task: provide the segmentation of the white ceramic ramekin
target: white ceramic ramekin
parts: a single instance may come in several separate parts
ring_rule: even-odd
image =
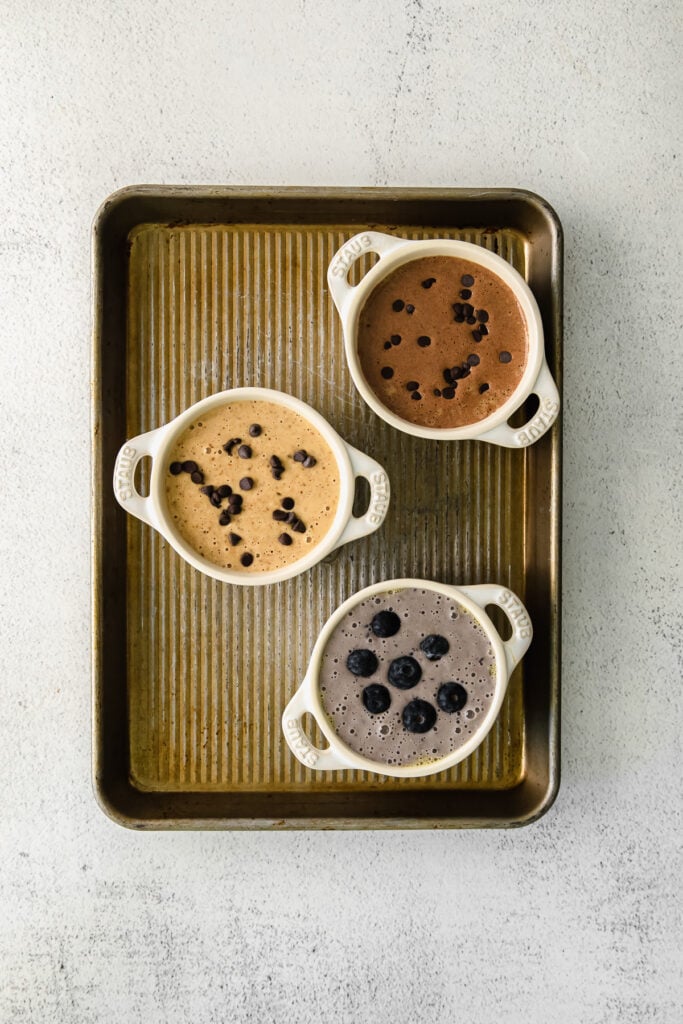
[[[439,239],[413,241],[366,230],[347,241],[334,256],[328,269],[328,285],[342,322],[347,362],[355,384],[362,397],[377,415],[396,428],[412,435],[439,440],[477,439],[512,448],[525,447],[542,437],[556,419],[560,406],[559,394],[546,362],[542,321],[536,300],[523,278],[507,261],[483,247],[459,240]],[[433,256],[459,257],[480,265],[496,275],[513,290],[520,304],[528,329],[528,361],[518,387],[505,403],[488,417],[475,423],[453,428],[432,428],[413,424],[395,414],[382,404],[365,379],[357,352],[357,332],[359,315],[365,303],[377,285],[398,267],[415,259]],[[507,421],[532,393],[538,395],[540,406],[532,419],[522,427],[510,427]],[[365,253],[376,253],[380,258],[355,287],[348,283],[348,272],[352,265]]]
[[[451,768],[469,756],[482,742],[490,730],[502,705],[510,675],[527,650],[532,638],[532,627],[528,613],[519,598],[510,590],[500,585],[490,584],[456,587],[419,579],[395,579],[370,586],[356,593],[339,607],[327,621],[316,642],[304,680],[284,711],[282,723],[285,738],[293,754],[306,766],[321,770],[358,769],[388,776],[408,778],[430,775]],[[454,600],[467,609],[486,632],[494,652],[496,667],[495,693],[489,709],[470,739],[451,754],[429,763],[400,766],[389,765],[368,759],[351,750],[336,734],[322,706],[319,685],[320,667],[325,648],[333,632],[346,615],[362,601],[375,595],[409,588],[430,590]],[[501,607],[511,624],[512,636],[504,642],[484,608],[491,604]],[[329,745],[326,749],[315,748],[304,732],[302,718],[307,712],[313,716]]]
[[[127,441],[118,453],[114,475],[114,489],[116,497],[123,508],[158,531],[183,558],[201,572],[227,583],[250,586],[276,583],[304,572],[339,546],[376,531],[385,519],[390,497],[390,484],[385,470],[376,461],[346,443],[320,414],[302,401],[285,393],[264,388],[244,387],[217,393],[194,404],[166,425]],[[165,477],[175,442],[189,425],[201,414],[206,414],[223,404],[255,400],[277,404],[292,410],[310,423],[324,438],[335,456],[339,470],[340,492],[337,511],[329,531],[310,552],[295,562],[278,570],[246,573],[219,567],[195,552],[175,529],[168,513],[165,493]],[[364,477],[370,484],[370,503],[363,516],[355,517],[352,512],[356,477]],[[150,478],[149,496],[141,496],[135,488],[134,477],[138,462],[147,455],[153,460]]]

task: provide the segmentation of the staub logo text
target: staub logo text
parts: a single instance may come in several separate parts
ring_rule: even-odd
[[[557,413],[559,407],[558,403],[549,398],[545,398],[541,408],[535,417],[525,428],[516,435],[518,441],[522,446],[526,446],[530,444],[545,433],[552,424]]]
[[[133,495],[133,475],[135,467],[135,461],[137,454],[137,450],[130,446],[124,446],[121,450],[117,460],[115,474],[115,486],[119,499],[125,501],[130,499]]]
[[[318,760],[318,755],[307,740],[300,727],[296,719],[287,719],[285,726],[287,734],[293,749],[302,762],[310,767],[314,767]]]
[[[389,483],[386,474],[382,472],[377,472],[372,475],[371,481],[373,488],[372,500],[367,515],[368,521],[374,525],[379,525],[382,521],[386,513],[389,497]]]
[[[332,275],[338,277],[344,277],[350,267],[357,257],[371,247],[371,238],[367,235],[361,235],[346,244],[339,252],[331,270]]]
[[[501,598],[501,604],[505,611],[514,629],[518,636],[524,639],[530,638],[532,634],[531,624],[526,611],[519,600],[509,591],[505,591]]]

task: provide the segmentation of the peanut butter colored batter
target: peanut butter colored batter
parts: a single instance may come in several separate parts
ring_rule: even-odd
[[[310,552],[328,533],[336,514],[340,493],[339,467],[332,451],[318,430],[299,414],[276,403],[256,400],[229,403],[197,418],[179,438],[164,470],[169,515],[180,536],[199,554],[218,566],[246,573],[276,570],[291,564]],[[233,495],[222,497],[215,492],[221,485],[230,487]],[[195,481],[190,470],[177,468],[185,463],[196,463]],[[230,511],[236,507],[235,495],[242,496],[241,511]],[[296,453],[306,453],[307,463],[293,459]],[[272,464],[274,460],[282,466],[281,475]],[[230,453],[223,449],[231,440]],[[213,487],[214,495],[202,491]]]
[[[475,263],[455,257],[439,256],[414,259],[398,268],[376,287],[361,311],[358,326],[358,352],[363,373],[371,389],[391,412],[412,423],[426,427],[451,428],[476,423],[492,414],[512,395],[522,378],[528,355],[527,327],[516,295],[499,277]]]

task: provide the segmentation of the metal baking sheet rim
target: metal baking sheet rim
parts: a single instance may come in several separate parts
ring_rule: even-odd
[[[551,490],[557,518],[552,533],[553,648],[555,652],[551,683],[548,723],[549,757],[548,785],[531,812],[520,816],[488,817],[474,816],[418,818],[413,817],[299,816],[286,818],[265,816],[222,817],[202,815],[180,817],[165,813],[142,816],[124,812],[111,795],[110,771],[106,763],[104,736],[107,724],[102,715],[102,680],[104,583],[101,570],[104,504],[110,496],[100,488],[104,459],[101,442],[102,412],[100,399],[104,308],[104,276],[107,269],[101,245],[102,228],[118,206],[131,200],[213,200],[219,202],[244,199],[266,200],[309,199],[337,201],[445,201],[470,203],[511,201],[528,205],[544,220],[549,232],[553,298],[555,302],[552,335],[554,372],[561,392],[563,230],[555,210],[540,196],[528,190],[512,188],[474,189],[297,188],[141,185],[124,187],[106,198],[95,215],[92,232],[92,281],[93,337],[91,390],[92,464],[91,512],[92,516],[92,669],[93,691],[92,716],[92,779],[95,797],[103,812],[116,823],[135,830],[301,830],[432,829],[518,827],[535,822],[553,806],[560,786],[560,563],[561,418],[553,429]],[[172,799],[174,794],[169,791],[158,794],[164,799]],[[135,798],[145,797],[139,790]]]

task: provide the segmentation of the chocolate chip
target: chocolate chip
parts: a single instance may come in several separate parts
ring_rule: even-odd
[[[240,559],[241,564],[245,567],[249,567],[253,562],[253,555],[249,553],[244,553]]]
[[[472,292],[468,289],[464,289],[459,292],[460,297],[465,300],[471,298]]]
[[[499,354],[499,361],[505,364],[510,363],[512,359],[511,353],[507,351],[501,351]]]
[[[270,458],[269,463],[272,468],[282,468],[282,463],[280,459],[277,455],[272,455]],[[304,455],[305,458],[305,452]]]
[[[191,460],[187,460],[182,463],[182,471],[192,474],[198,470],[198,466],[196,462]]]
[[[420,392],[418,391],[413,391],[411,394],[411,399],[416,400],[421,400],[422,396]]]
[[[215,488],[211,485],[207,485],[200,488],[200,493],[210,497],[214,492]]]
[[[474,284],[474,280],[473,276],[469,274],[466,274],[461,277],[461,281],[462,285],[469,288]]]
[[[232,546],[239,544],[242,538],[234,532],[230,532],[228,536],[229,541]]]
[[[473,338],[475,342],[480,342],[482,337],[481,331],[475,330],[471,332]]]
[[[489,390],[490,385],[487,383],[482,383],[479,388],[479,393],[482,394]]]
[[[243,498],[240,494],[234,493],[229,498],[229,506],[234,507],[241,508],[243,502]]]
[[[481,335],[484,336],[488,335],[488,328],[483,324],[478,325],[478,330]]]
[[[440,397],[442,393],[440,389],[436,387],[433,391],[433,395],[436,397]]]
[[[292,538],[289,534],[281,533],[278,538],[279,543],[283,545],[288,546],[292,544]]]
[[[290,497],[286,497],[282,499],[281,504],[282,508],[289,511],[289,510],[293,509],[295,505],[295,501]]]
[[[313,468],[317,464],[317,460],[313,456],[309,455],[303,462],[303,468]]]
[[[292,530],[299,533],[306,533],[306,527],[304,523],[298,518],[292,525]]]
[[[285,517],[286,522],[291,525],[298,522],[298,517],[294,512],[290,510]]]
[[[458,315],[463,313],[463,304],[461,303],[457,303],[457,302],[452,305],[452,308],[455,314]]]
[[[271,473],[272,477],[277,481],[281,479],[283,471],[282,467],[277,468],[272,468]]]
[[[431,344],[431,338],[427,336],[420,336],[417,340],[418,345],[421,347],[429,347]]]
[[[275,509],[272,513],[272,518],[276,521],[283,522],[287,520],[287,513],[281,509]]]
[[[226,484],[218,486],[217,491],[218,495],[222,498],[230,497],[232,494],[232,489],[229,485]]]
[[[170,473],[175,476],[179,475],[183,470],[182,463],[176,461],[171,463],[169,469]]]
[[[408,391],[416,391],[419,387],[419,382],[410,380],[412,381],[407,382],[405,386]]]
[[[384,379],[388,380],[392,378],[394,374],[393,368],[386,366],[381,369],[381,375]]]
[[[257,437],[261,435],[262,431],[262,427],[259,424],[255,423],[250,425],[249,430],[249,435],[252,437]]]
[[[456,366],[451,368],[448,372],[451,380],[458,380],[465,376],[462,366]]]
[[[191,474],[191,479],[193,483],[198,484],[204,484],[204,474],[199,470],[197,470]]]
[[[394,346],[398,346],[401,342],[402,338],[399,334],[395,334],[391,336],[391,344]]]
[[[435,278],[431,277],[422,281],[422,288],[429,289],[436,282]]]
[[[443,371],[443,376],[446,383],[450,385],[452,382],[452,376],[450,368],[448,368]]]
[[[293,456],[293,460],[300,463],[304,461],[307,456],[307,452],[304,450],[296,450]]]
[[[215,490],[210,496],[209,500],[212,506],[217,508],[221,506],[221,500],[220,494]]]
[[[232,456],[232,451],[235,445],[240,444],[242,439],[240,438],[233,438],[223,445],[224,452],[225,450],[228,455]]]
[[[454,398],[455,392],[455,387],[448,387],[442,390],[442,397],[449,400]]]
[[[480,323],[486,323],[489,319],[489,315],[487,311],[482,309],[476,312],[476,316]]]
[[[415,310],[415,306],[411,304],[407,304],[405,308],[407,314],[413,314]]]
[[[392,303],[392,308],[395,312],[399,312],[403,310],[405,304],[402,300],[398,299]]]
[[[239,486],[241,490],[248,491],[252,489],[253,485],[253,479],[249,477],[243,477],[239,482]]]
[[[471,315],[467,317],[466,318],[466,322],[471,325],[476,323],[476,317],[472,315]]]
[[[469,303],[463,303],[463,312],[466,317],[474,314],[474,307]]]
[[[388,350],[392,348],[392,343],[389,341],[388,341],[384,343],[384,350]]]
[[[230,525],[231,520],[231,516],[229,512],[225,510],[223,510],[220,515],[219,520],[219,525],[224,526]]]
[[[465,319],[464,315],[462,314],[456,314],[454,317],[454,322],[459,323],[463,323]]]
[[[238,454],[240,458],[245,459],[250,459],[252,456],[252,448],[248,445],[241,445],[238,449]]]
[[[480,359],[478,355],[473,353],[468,355],[467,361],[470,366],[476,366],[480,364]]]

